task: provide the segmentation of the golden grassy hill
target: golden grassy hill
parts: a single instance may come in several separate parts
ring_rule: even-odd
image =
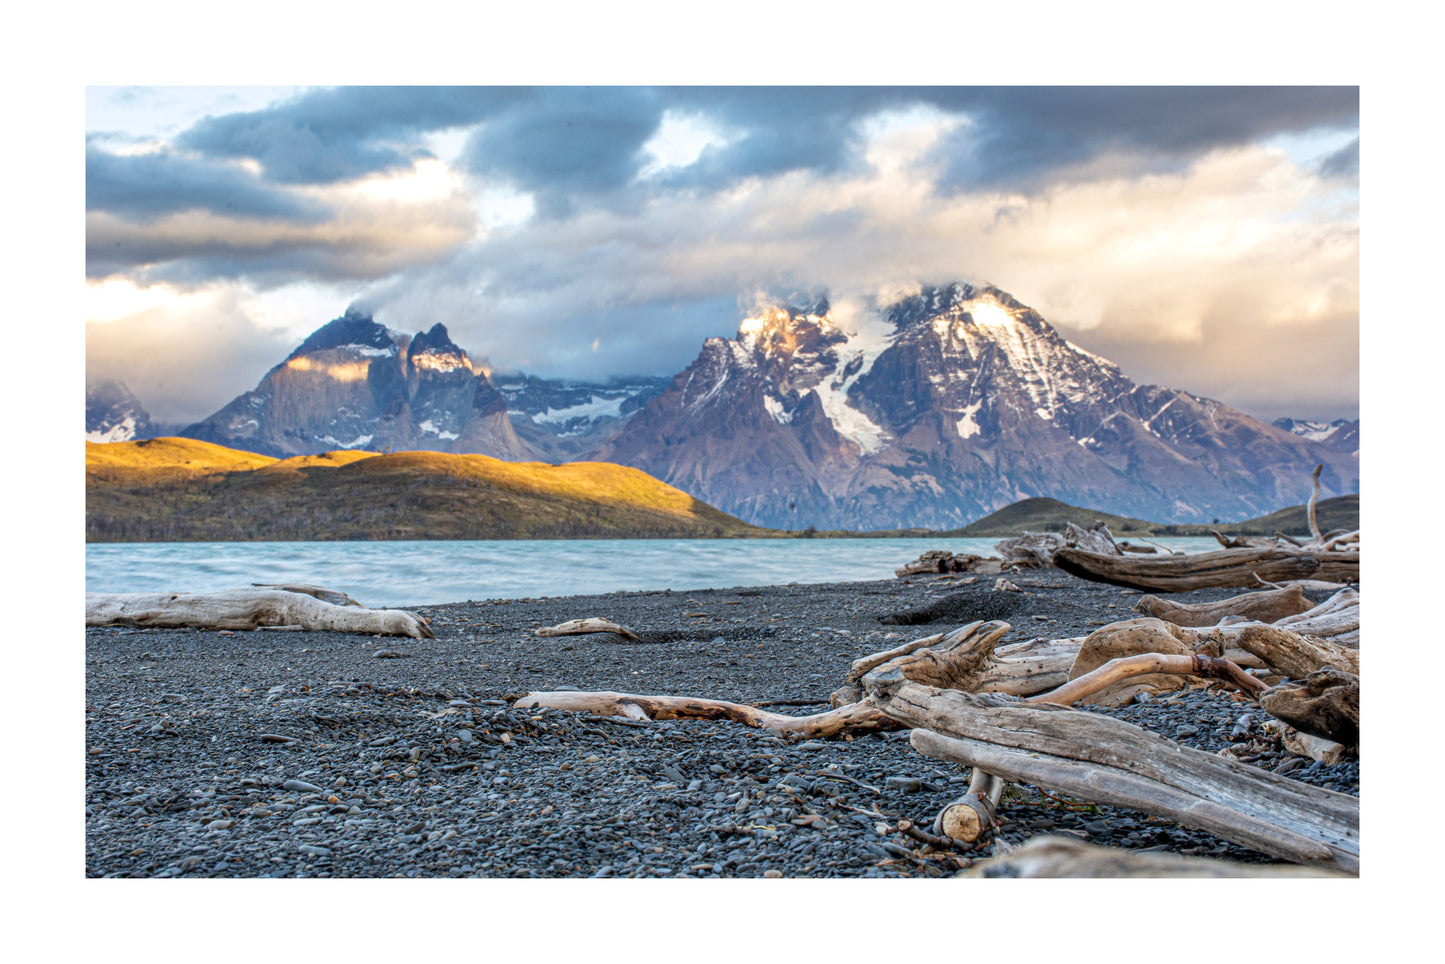
[[[551,538],[686,538],[760,536],[772,533],[740,521],[635,469],[604,463],[510,463],[484,456],[421,452],[386,454],[344,451],[281,460],[187,439],[169,438],[127,443],[87,444],[87,541],[236,541]]]

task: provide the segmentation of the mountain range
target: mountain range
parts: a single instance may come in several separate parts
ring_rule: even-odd
[[[444,325],[410,335],[388,329],[355,308],[317,330],[248,392],[179,434],[277,458],[339,450],[477,453],[513,461],[606,461],[632,466],[750,523],[772,527],[833,529],[956,528],[1022,498],[1043,496],[1123,514],[1184,523],[1253,516],[1303,501],[1316,463],[1325,497],[1358,491],[1358,421],[1327,424],[1286,418],[1270,425],[1211,399],[1160,386],[1134,384],[1116,365],[1065,340],[1038,313],[997,288],[956,283],[932,288],[843,320],[825,299],[802,305],[776,305],[742,321],[735,338],[707,338],[694,362],[671,379],[642,377],[597,384],[494,372],[452,342]],[[88,439],[123,440],[128,416],[140,427],[143,410],[112,391],[86,407]],[[110,396],[111,422],[91,419]]]

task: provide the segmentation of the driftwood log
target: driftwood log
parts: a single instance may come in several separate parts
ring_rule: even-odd
[[[995,694],[973,694],[934,688],[896,679],[870,689],[870,699],[891,718],[913,728],[911,744],[924,755],[973,767],[1007,780],[1055,788],[1079,798],[1144,811],[1290,861],[1328,866],[1352,873],[1358,871],[1358,799],[1324,790],[1228,759],[1194,750],[1117,719]]]
[[[1358,676],[1360,670],[1359,651],[1341,645],[1323,637],[1308,637],[1278,626],[1248,625],[1240,628],[1233,636],[1233,644],[1255,656],[1279,675],[1300,679],[1326,667],[1332,667]]]
[[[1275,728],[1286,751],[1292,754],[1309,758],[1331,766],[1340,762],[1348,755],[1348,748],[1340,743],[1310,734],[1301,732],[1289,725],[1276,720],[1269,721]]]
[[[1350,877],[1347,873],[1327,868],[1296,864],[1251,864],[1207,858],[1107,848],[1054,836],[1032,838],[1009,853],[974,862],[961,876],[991,878],[1214,878],[1299,877]]]
[[[1218,657],[1226,655],[1218,638],[1196,632],[1157,618],[1140,618],[1121,621],[1102,627],[1083,639],[1067,677],[1072,681],[1093,672],[1112,660],[1149,654],[1191,657],[1197,654]],[[1141,692],[1153,694],[1178,690],[1192,682],[1184,676],[1154,673],[1130,678],[1121,677],[1119,682],[1097,693],[1092,700],[1096,705],[1113,707],[1125,705]]]
[[[1360,594],[1352,589],[1345,589],[1336,593],[1324,602],[1304,613],[1279,619],[1273,624],[1279,628],[1287,629],[1300,634],[1325,639],[1345,647],[1358,648],[1360,636]]]
[[[1328,667],[1310,674],[1298,682],[1288,681],[1268,688],[1258,696],[1260,706],[1272,716],[1306,733],[1348,746],[1359,745],[1359,676]]]
[[[1258,548],[1228,549],[1177,556],[1113,556],[1062,547],[1054,555],[1054,565],[1077,577],[1150,592],[1182,592],[1196,589],[1225,587],[1252,588],[1261,580],[1275,581],[1310,578],[1343,583],[1357,583],[1359,579],[1359,552],[1311,552],[1289,548]]]
[[[994,558],[986,558],[973,554],[955,554],[945,550],[927,550],[918,559],[895,570],[895,576],[900,577],[915,575],[975,572],[980,573],[996,573],[1000,571],[1001,560]]]
[[[853,663],[841,687],[830,696],[830,704],[838,708],[864,698],[863,676],[879,670],[896,670],[907,678],[939,687],[1027,695],[1047,691],[1065,682],[1078,650],[1079,640],[1032,641],[995,648],[999,640],[1012,628],[1002,621],[976,621],[948,633],[919,638],[895,648],[861,658]]]
[[[886,717],[866,700],[819,714],[797,717],[765,711],[753,706],[725,701],[690,697],[641,695],[607,691],[597,692],[561,691],[529,693],[513,704],[520,709],[545,707],[639,720],[679,719],[734,721],[789,739],[828,738],[850,733],[901,729],[900,724]]]
[[[1185,627],[1207,627],[1217,625],[1224,617],[1237,616],[1256,622],[1273,623],[1282,618],[1306,612],[1314,608],[1314,604],[1304,596],[1303,588],[1296,586],[1283,589],[1252,592],[1218,601],[1193,604],[1179,603],[1150,594],[1142,597],[1134,607],[1138,612]]]
[[[1063,533],[1023,531],[1020,536],[999,541],[995,546],[1002,559],[1002,568],[1044,568],[1054,565],[1054,557],[1063,548],[1075,548],[1111,556],[1122,555],[1123,551],[1115,541],[1106,524],[1101,521],[1086,529],[1067,521]]]
[[[279,627],[294,627],[307,630],[435,638],[426,621],[410,611],[367,609],[342,594],[311,587],[276,588],[255,586],[205,593],[172,593],[86,594],[86,626],[114,626],[248,630]],[[317,594],[326,594],[348,600],[344,605],[326,601]]]
[[[609,633],[616,634],[635,641],[640,639],[633,631],[603,618],[591,617],[572,620],[554,626],[535,629],[534,634],[539,637],[554,637],[568,635],[578,635],[598,633]]]

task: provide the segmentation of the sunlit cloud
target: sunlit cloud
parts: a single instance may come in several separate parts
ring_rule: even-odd
[[[757,291],[769,298],[830,296],[841,324],[867,324],[867,311],[927,282],[992,282],[1034,307],[1074,342],[1118,362],[1131,377],[1214,396],[1259,415],[1334,416],[1357,407],[1359,300],[1358,94],[1353,89],[959,88],[378,88],[305,91],[170,129],[159,122],[94,138],[87,231],[88,321],[95,330],[171,331],[178,344],[217,310],[237,336],[250,325],[268,345],[307,333],[355,302],[395,329],[415,332],[443,322],[459,345],[497,367],[567,377],[676,373],[695,356],[702,337],[732,335]],[[198,418],[226,401],[216,379],[192,401]],[[148,335],[154,366],[185,352]],[[139,91],[114,97],[116,111],[158,96]],[[279,353],[247,374],[250,386]]]

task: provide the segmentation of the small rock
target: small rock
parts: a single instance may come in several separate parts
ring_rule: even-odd
[[[399,651],[391,650],[378,650],[373,654],[373,658],[381,659],[398,658],[403,658],[406,654]]]
[[[307,844],[303,844],[298,847],[299,851],[306,854],[316,856],[329,856],[332,852],[328,847]]]
[[[288,779],[283,784],[283,789],[295,792],[306,792],[319,793],[323,792],[321,787],[315,785],[307,782],[295,779]]]
[[[922,788],[922,780],[917,778],[902,776],[891,776],[886,778],[885,785],[891,788],[900,790],[906,793],[914,793],[919,792]]]

